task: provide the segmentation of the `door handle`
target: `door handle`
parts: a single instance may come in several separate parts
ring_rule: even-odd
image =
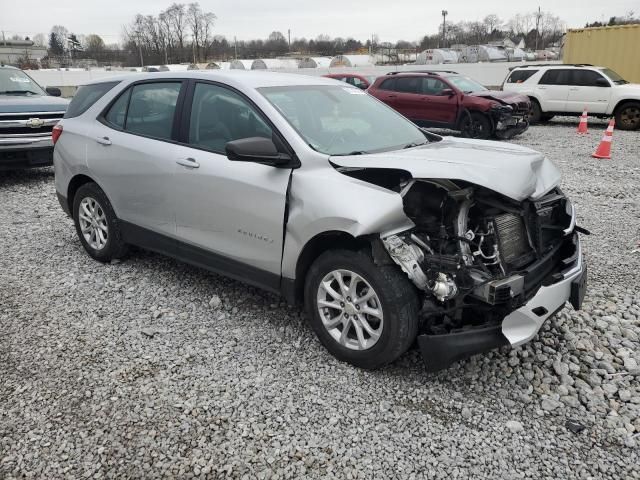
[[[103,145],[107,146],[112,144],[112,143],[108,137],[104,136],[105,137],[98,137],[96,138],[96,142],[102,145]]]
[[[544,86],[538,86],[538,89],[540,90],[544,90],[547,88]]]
[[[394,95],[388,95],[387,98],[395,98],[398,96]]]
[[[577,91],[580,89],[577,87],[574,87],[570,88],[570,91]]]
[[[177,164],[191,169],[198,168],[199,168],[200,164],[193,158],[189,157],[190,158],[178,159],[176,162]]]

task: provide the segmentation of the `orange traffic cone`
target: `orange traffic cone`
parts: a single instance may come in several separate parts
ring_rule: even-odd
[[[588,116],[587,109],[585,108],[582,113],[577,131],[578,134],[587,134],[588,132]]]
[[[599,145],[596,150],[592,155],[593,158],[604,159],[611,159],[611,149],[612,137],[615,123],[615,119],[611,119],[602,139]]]

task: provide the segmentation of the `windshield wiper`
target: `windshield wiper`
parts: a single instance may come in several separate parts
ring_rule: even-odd
[[[0,91],[0,94],[28,94],[41,95],[37,92],[36,92],[28,90],[9,90],[5,91]]]
[[[426,141],[421,143],[415,142],[410,143],[403,146],[403,149],[407,149],[412,148],[419,146],[424,145],[428,143],[428,141]]]
[[[365,151],[352,151],[352,152],[340,154],[335,154],[331,156],[346,156],[359,155],[363,155],[369,153]]]

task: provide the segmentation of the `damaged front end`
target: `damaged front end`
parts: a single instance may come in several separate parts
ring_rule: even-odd
[[[518,345],[529,341],[537,332],[544,321],[570,300],[576,310],[580,308],[586,286],[586,269],[583,265],[573,206],[558,188],[537,199],[519,202],[482,187],[461,181],[412,179],[403,184],[401,192],[405,213],[416,225],[411,229],[381,236],[380,241],[391,260],[403,270],[416,287],[424,293],[418,344],[429,370],[439,370],[462,358],[505,345]]]
[[[529,102],[521,102],[513,104],[505,104],[501,103],[492,107],[489,112],[495,126],[495,136],[499,139],[503,139],[507,140],[527,130],[529,126],[529,116],[531,106]]]

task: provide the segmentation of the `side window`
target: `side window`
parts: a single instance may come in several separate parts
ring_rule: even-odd
[[[195,88],[192,105],[189,130],[189,143],[215,152],[224,152],[225,144],[230,141],[252,137],[261,137],[272,138],[272,130],[255,110],[243,97],[231,90],[217,85],[197,83]]]
[[[422,93],[426,95],[441,95],[443,90],[449,88],[444,82],[436,78],[422,78]]]
[[[361,89],[365,89],[368,87],[367,86],[364,81],[357,77],[352,77],[352,84],[357,87]]]
[[[73,118],[81,115],[110,90],[120,82],[106,82],[102,83],[80,86],[69,105],[65,113],[64,118]]]
[[[528,70],[514,70],[509,76],[506,83],[523,83],[537,72],[539,70],[526,69]]]
[[[544,73],[539,82],[539,84],[544,85],[570,85],[570,78],[571,70],[565,69],[550,69]]]
[[[392,91],[394,90],[395,82],[396,78],[392,78],[386,80],[382,82],[378,88],[382,90],[387,90]]]
[[[415,93],[413,94],[421,93],[421,83],[422,77],[416,77],[403,77],[396,79],[395,90],[399,92],[408,93]]]
[[[599,86],[596,81],[605,77],[596,72],[591,70],[574,70],[572,73],[572,84],[578,86]]]
[[[108,123],[120,129],[124,129],[125,123],[125,118],[131,92],[131,87],[124,92],[118,98],[111,106],[104,118]]]
[[[162,139],[171,139],[175,111],[178,97],[182,84],[178,82],[160,82],[135,85],[131,91],[124,129],[129,132]]]

